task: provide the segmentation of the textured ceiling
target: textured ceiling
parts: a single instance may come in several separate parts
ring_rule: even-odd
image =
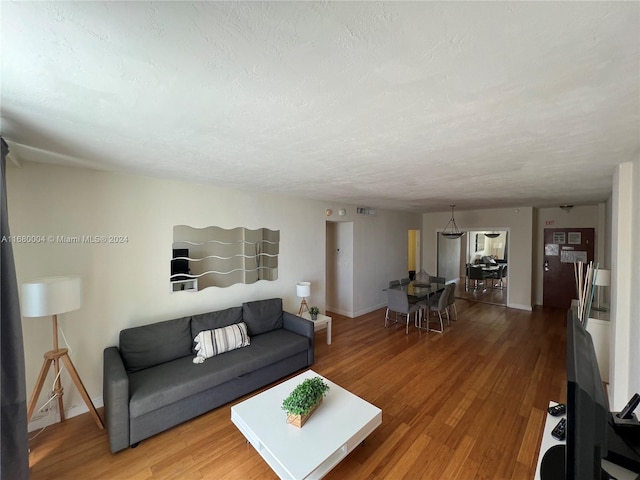
[[[2,129],[15,159],[76,165],[376,207],[421,212],[446,210],[454,202],[459,209],[594,203],[608,199],[615,165],[640,157],[640,2],[334,2],[1,2]]]

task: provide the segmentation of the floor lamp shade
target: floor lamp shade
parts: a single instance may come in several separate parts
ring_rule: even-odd
[[[22,314],[26,317],[38,317],[55,315],[79,309],[82,303],[82,281],[80,277],[70,276],[60,276],[56,277],[46,277],[22,284]]]

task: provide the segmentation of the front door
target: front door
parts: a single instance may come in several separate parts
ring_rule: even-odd
[[[595,228],[549,228],[544,230],[543,275],[543,306],[569,309],[572,299],[578,298],[574,270],[574,263],[581,261],[587,263],[594,260],[594,248]]]

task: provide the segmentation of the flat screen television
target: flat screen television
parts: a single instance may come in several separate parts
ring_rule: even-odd
[[[591,336],[578,320],[575,310],[571,309],[568,313],[567,330],[567,420],[566,443],[566,479],[600,479],[602,475],[601,460],[608,454],[607,434],[610,415],[607,397],[599,371],[596,354]]]
[[[542,461],[540,473],[541,480],[584,480],[613,478],[602,468],[602,461],[605,457],[617,464],[634,472],[640,471],[640,446],[638,442],[639,434],[637,427],[615,428],[606,393],[599,371],[596,354],[591,336],[579,321],[575,309],[568,311],[567,326],[567,404],[566,445],[556,445],[545,452]]]

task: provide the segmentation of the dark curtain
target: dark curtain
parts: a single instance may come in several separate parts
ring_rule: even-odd
[[[26,394],[24,353],[17,281],[9,229],[6,187],[6,157],[10,151],[4,139],[0,138],[2,154],[0,184],[0,331],[0,447],[0,478],[20,480],[29,478],[28,440],[26,410]]]

